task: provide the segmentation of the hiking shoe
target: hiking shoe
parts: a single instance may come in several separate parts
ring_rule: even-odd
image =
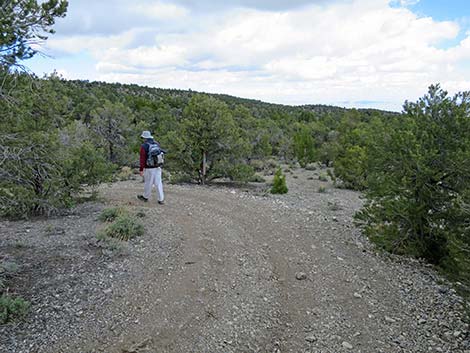
[[[146,202],[149,200],[146,198],[142,195],[138,195],[137,198],[142,201]]]
[[[164,205],[164,201],[158,201],[158,204],[163,205]]]

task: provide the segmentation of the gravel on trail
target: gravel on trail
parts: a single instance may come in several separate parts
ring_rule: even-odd
[[[25,221],[1,221],[0,226],[0,264],[15,263],[18,269],[9,278],[10,292],[20,294],[33,305],[24,320],[0,326],[0,352],[265,352],[273,353],[292,352],[437,352],[470,353],[469,325],[465,323],[462,298],[431,268],[417,261],[378,253],[353,224],[353,215],[362,205],[360,193],[333,188],[329,182],[319,181],[317,171],[294,171],[286,176],[290,192],[285,195],[269,195],[256,188],[236,188],[224,186],[165,185],[166,205],[157,205],[155,197],[144,204],[135,198],[144,186],[137,179],[103,186],[99,189],[104,202],[81,204],[69,216]],[[128,242],[102,242],[95,235],[103,225],[97,218],[105,207],[123,206],[132,213],[144,213],[145,234]],[[318,192],[320,186],[326,187],[326,192]]]

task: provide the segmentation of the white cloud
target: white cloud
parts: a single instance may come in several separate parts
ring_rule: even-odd
[[[112,48],[107,50],[102,54],[100,63],[103,64],[108,63],[116,65],[122,64],[133,67],[150,68],[156,68],[168,66],[178,66],[186,63],[185,54],[185,48],[172,45],[161,45],[163,46],[144,47],[140,47],[132,49],[127,49]]]
[[[410,6],[414,5],[420,2],[420,0],[394,0],[390,2],[391,4],[398,5],[403,7]]]
[[[317,80],[334,77],[337,72],[338,67],[337,63],[330,61],[326,56],[317,56],[310,58],[297,57],[293,58],[286,58],[269,62],[265,67],[267,71],[276,74],[286,75],[290,79]]]
[[[132,11],[143,12],[159,20],[168,19],[185,22],[184,30],[176,30],[171,33],[161,33],[157,27],[142,26],[111,35],[91,36],[53,37],[47,42],[50,48],[72,54],[87,51],[95,57],[99,80],[130,82],[162,87],[189,88],[205,91],[225,93],[283,103],[328,103],[363,100],[384,102],[383,107],[399,109],[405,99],[415,99],[423,94],[429,84],[437,82],[449,83],[449,89],[469,87],[462,68],[464,62],[470,58],[470,35],[452,48],[441,49],[438,44],[458,37],[460,29],[456,21],[436,21],[429,17],[419,17],[405,7],[389,7],[389,0],[352,0],[318,4],[287,11],[264,11],[242,8],[196,16],[183,7],[166,2],[154,2],[150,5],[140,2],[128,5]],[[144,31],[155,35],[146,43],[131,47]]]
[[[114,35],[93,36],[81,35],[62,37],[55,37],[48,40],[46,48],[55,52],[62,52],[68,54],[75,54],[86,50],[92,54],[98,56],[104,51],[108,50],[112,50],[115,48],[123,48],[127,45],[132,42],[133,38],[140,32],[137,30],[131,30],[120,34]]]
[[[189,16],[189,10],[185,7],[169,3],[161,2],[154,2],[150,3],[140,2],[132,4],[132,10],[139,14],[149,17],[155,18],[155,19],[168,21],[178,19],[183,19]]]

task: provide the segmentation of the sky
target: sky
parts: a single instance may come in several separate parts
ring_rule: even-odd
[[[415,101],[426,93],[430,84],[438,83],[451,94],[470,89],[470,0],[231,0],[219,1],[197,0],[70,0],[67,16],[55,23],[56,33],[40,45],[41,54],[23,63],[40,76],[56,71],[67,79],[128,83],[161,88],[191,89],[195,91],[226,94],[287,105],[322,104],[360,108],[373,108],[400,111],[405,100]]]

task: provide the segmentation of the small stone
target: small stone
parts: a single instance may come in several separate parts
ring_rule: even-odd
[[[307,279],[307,277],[306,273],[302,272],[298,272],[297,274],[296,272],[296,279],[299,280],[303,280]]]
[[[442,294],[445,294],[449,291],[448,288],[444,287],[440,286],[442,287],[439,287],[438,291]]]
[[[317,341],[317,337],[313,336],[314,335],[310,335],[306,337],[305,340],[311,343],[315,342]]]
[[[458,337],[461,335],[461,331],[455,331],[453,334],[453,336],[457,338]]]
[[[396,320],[390,317],[386,316],[385,317],[385,321],[389,323],[395,323],[396,321]]]
[[[421,325],[427,322],[427,320],[422,318],[418,320],[418,324]]]
[[[362,295],[356,292],[352,295],[356,298],[362,298]]]
[[[353,347],[350,343],[345,341],[345,342],[342,343],[342,346],[345,348],[350,350],[354,348]]]

